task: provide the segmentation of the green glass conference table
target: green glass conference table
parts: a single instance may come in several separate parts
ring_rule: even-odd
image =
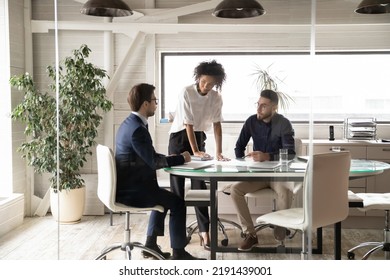
[[[202,204],[198,200],[196,206],[204,205],[210,206],[210,259],[216,259],[216,252],[239,252],[237,248],[222,246],[218,246],[218,182],[227,181],[273,181],[302,182],[304,178],[306,169],[306,161],[309,157],[301,157],[301,159],[296,158],[283,166],[276,162],[256,163],[250,160],[234,160],[226,162],[213,161],[197,162],[194,161],[188,164],[164,169],[170,175],[182,177],[190,179],[201,179],[210,182],[210,198]],[[377,175],[383,173],[385,169],[390,169],[390,164],[383,162],[371,160],[356,160],[351,160],[350,175],[350,180]],[[334,249],[335,255],[335,259],[341,259],[341,222],[335,225],[335,244]],[[317,255],[322,253],[322,227],[317,230],[317,247],[311,251]],[[281,251],[276,247],[257,247],[251,252],[277,253]],[[301,248],[285,248],[284,252],[289,253],[300,253]],[[361,202],[354,202],[350,207],[356,207],[363,206]],[[188,207],[192,205],[187,203]]]

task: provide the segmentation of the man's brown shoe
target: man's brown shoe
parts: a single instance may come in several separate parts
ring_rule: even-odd
[[[238,248],[239,251],[250,251],[254,246],[258,244],[258,240],[257,235],[247,234],[244,240],[240,245]]]

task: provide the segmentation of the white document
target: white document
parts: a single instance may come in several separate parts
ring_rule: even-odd
[[[194,161],[207,161],[215,159],[212,157],[203,157],[195,156],[191,156],[191,160]]]
[[[289,167],[289,168],[294,169],[298,169],[305,170],[307,166],[307,162],[292,162]]]
[[[253,161],[251,162],[247,162],[247,167],[251,168],[260,169],[274,169],[280,166],[280,162],[278,161],[269,161],[257,162]]]
[[[192,162],[188,162],[181,165],[173,166],[170,168],[181,169],[185,169],[192,170],[205,168],[213,165],[215,163],[212,161],[190,161]]]
[[[216,164],[224,166],[241,167],[251,168],[256,169],[274,169],[280,166],[280,162],[278,161],[270,161],[256,162],[251,159],[234,159],[230,161],[225,161],[217,162]]]

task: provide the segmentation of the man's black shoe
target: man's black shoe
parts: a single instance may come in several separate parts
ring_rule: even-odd
[[[152,246],[145,245],[146,247],[155,251],[166,259],[167,259],[172,255],[168,252],[162,252],[159,246],[158,245]],[[152,258],[156,259],[157,258],[150,253],[146,251],[142,251],[142,254],[144,258]]]
[[[172,260],[207,260],[204,258],[198,258],[194,256],[193,256],[189,253],[186,251],[184,251],[179,254],[175,254],[169,259]]]

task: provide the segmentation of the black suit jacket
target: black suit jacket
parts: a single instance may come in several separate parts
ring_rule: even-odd
[[[167,156],[157,153],[154,148],[151,137],[146,127],[140,118],[134,114],[130,114],[121,125],[117,133],[116,140],[116,147],[115,154],[117,170],[117,189],[116,200],[127,205],[146,207],[155,205],[155,201],[154,196],[159,187],[158,184],[156,170],[160,168],[167,167],[184,163],[184,157],[180,155],[172,156]]]

